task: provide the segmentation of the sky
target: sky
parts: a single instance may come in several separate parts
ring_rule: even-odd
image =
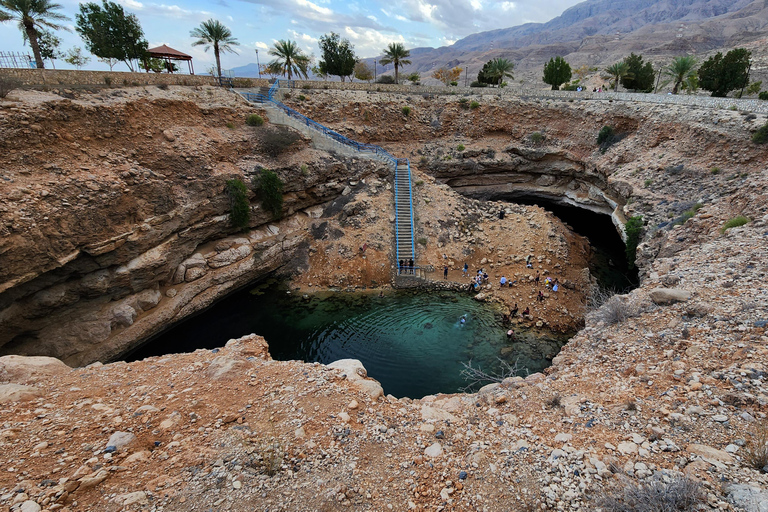
[[[193,46],[189,32],[207,19],[217,19],[229,28],[240,45],[236,47],[237,54],[222,54],[222,67],[228,69],[257,62],[263,65],[273,58],[266,54],[277,40],[294,40],[309,55],[319,56],[318,37],[334,31],[351,42],[358,58],[376,57],[392,42],[403,43],[406,48],[446,46],[467,35],[483,31],[509,27],[531,22],[546,22],[582,0],[342,0],[169,0],[165,1],[113,0],[122,5],[127,13],[136,14],[150,47],[166,44],[193,57],[195,70],[199,74],[206,72],[214,62],[212,50],[204,51],[204,46]],[[61,50],[65,50],[78,46],[85,50],[84,44],[74,30],[74,16],[79,10],[79,2],[75,0],[58,0],[60,12],[71,19],[63,23],[71,32],[62,30],[55,32],[62,40]],[[0,23],[0,51],[31,53],[29,47],[23,45],[22,35],[15,22]],[[87,69],[109,69],[91,56]],[[55,66],[63,69],[72,67],[57,59]],[[114,71],[127,71],[125,64],[119,63]]]

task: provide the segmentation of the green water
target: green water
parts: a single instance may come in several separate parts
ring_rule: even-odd
[[[400,397],[419,398],[428,394],[457,392],[469,384],[462,376],[463,364],[468,362],[489,372],[499,372],[502,361],[519,366],[521,373],[540,371],[549,365],[566,339],[519,332],[514,343],[506,338],[507,327],[499,325],[500,312],[491,306],[474,301],[470,296],[446,292],[391,292],[381,297],[376,293],[323,292],[306,298],[290,293],[280,284],[263,285],[237,293],[219,302],[202,314],[166,332],[129,356],[130,361],[154,355],[223,346],[227,340],[252,333],[265,336],[273,359],[328,363],[345,358],[359,359],[372,377],[382,383],[385,393]],[[466,323],[459,322],[464,315]]]

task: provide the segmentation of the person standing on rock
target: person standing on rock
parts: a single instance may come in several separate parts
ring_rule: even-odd
[[[397,273],[401,274],[403,273],[404,265],[404,261],[405,260],[401,259],[399,261],[399,272]]]
[[[408,263],[410,271],[410,274],[414,274],[414,262],[412,258],[410,258]]]
[[[500,280],[500,288],[502,288],[507,284],[507,280],[505,276],[502,276]]]
[[[444,266],[444,273],[443,271],[444,276],[444,280],[447,280],[448,272],[448,265]]]
[[[464,276],[466,276],[468,272],[468,268],[469,268],[467,263],[465,262],[464,266],[463,267],[463,272]]]
[[[540,274],[537,270],[537,273],[534,279],[534,281],[536,288],[538,288],[540,280]]]
[[[499,219],[502,220],[503,220],[505,216],[505,211],[502,207],[499,213]]]

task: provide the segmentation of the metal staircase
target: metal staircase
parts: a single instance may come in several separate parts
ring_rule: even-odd
[[[416,259],[413,232],[413,219],[412,196],[410,167],[408,159],[402,159],[398,161],[395,172],[395,191],[396,233],[397,261],[403,260],[407,262],[410,259]]]
[[[346,153],[352,152],[356,155],[380,160],[391,166],[395,172],[395,214],[396,255],[395,266],[402,260],[407,263],[410,259],[414,259],[414,272],[413,277],[425,277],[424,268],[415,264],[416,256],[414,241],[414,226],[410,164],[408,159],[398,159],[379,146],[356,142],[310,119],[278,101],[277,96],[281,86],[293,87],[292,81],[277,80],[269,89],[263,87],[257,92],[239,92],[247,101],[263,104],[271,113],[270,119],[277,124],[285,124],[306,134],[316,140],[314,136],[319,135],[337,149],[342,150]]]

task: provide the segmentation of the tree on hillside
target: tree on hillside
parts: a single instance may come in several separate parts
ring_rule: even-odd
[[[751,52],[743,48],[738,48],[727,52],[724,57],[720,51],[702,64],[698,71],[699,81],[701,88],[710,91],[712,97],[724,97],[731,91],[745,87],[748,82],[748,74],[751,64],[750,60]]]
[[[277,57],[270,65],[274,64],[280,67],[282,74],[291,80],[294,73],[307,79],[310,59],[299,47],[295,41],[279,40],[273,45],[275,46],[269,50],[268,54]]]
[[[447,86],[452,82],[456,82],[459,78],[463,69],[457,66],[453,68],[449,69],[445,67],[441,67],[433,72],[432,77],[443,82]]]
[[[570,81],[572,75],[570,65],[560,56],[553,58],[545,65],[544,69],[543,82],[552,86],[552,90],[559,90],[560,85]]]
[[[353,74],[357,59],[354,52],[352,44],[346,39],[341,39],[338,34],[331,32],[320,37],[318,43],[322,56],[318,64],[319,68],[329,75],[339,75],[343,83],[345,78]]]
[[[370,82],[373,78],[373,73],[370,67],[363,61],[358,61],[354,67],[354,77],[358,79],[358,80]]]
[[[323,79],[323,80],[327,80],[328,79],[328,75],[326,71],[322,69],[317,65],[311,67],[310,71],[316,76]]]
[[[63,57],[64,53],[59,50],[61,43],[61,39],[52,32],[47,30],[39,31],[38,42],[41,58],[50,60],[52,66],[55,70],[54,60]]]
[[[583,65],[573,70],[573,74],[575,74],[580,82],[583,82],[587,76],[590,72],[590,68],[586,65]]]
[[[228,28],[217,20],[209,19],[191,31],[190,36],[198,39],[191,44],[194,46],[205,45],[204,52],[213,47],[216,65],[217,76],[221,77],[221,73],[220,53],[227,53],[225,52],[238,53],[231,47],[239,45],[239,43]]]
[[[621,85],[630,90],[649,92],[653,89],[655,74],[652,64],[649,62],[643,63],[643,56],[632,53],[624,59],[630,74],[621,79]]]
[[[618,90],[619,84],[622,79],[631,77],[627,63],[624,61],[614,63],[614,64],[604,69],[604,72],[612,78],[615,82],[614,91],[617,92]]]
[[[513,78],[512,71],[514,68],[514,64],[507,59],[503,58],[496,58],[486,62],[478,75],[478,82],[493,85],[500,85],[506,77]]]
[[[674,58],[672,63],[662,70],[663,74],[671,78],[674,83],[672,93],[677,94],[682,84],[687,80],[690,75],[695,75],[696,73],[695,67],[697,62],[693,56],[683,56]]]
[[[90,57],[83,55],[80,47],[73,47],[66,52],[66,56],[64,59],[64,61],[74,66],[79,70],[84,66],[90,61]]]
[[[273,79],[282,74],[283,74],[283,69],[281,63],[277,61],[273,61],[269,63],[262,65],[262,73],[268,75]]]
[[[56,30],[61,29],[68,30],[67,28],[53,22],[68,20],[69,18],[55,11],[61,8],[60,4],[53,3],[49,0],[0,0],[0,22],[11,21],[17,21],[20,29],[28,41],[33,52],[37,69],[44,69],[44,60],[41,54],[38,40],[41,32],[45,28]]]
[[[93,3],[80,4],[80,11],[76,16],[76,30],[83,40],[89,52],[101,59],[113,59],[124,62],[132,72],[139,69],[138,65],[134,68],[133,60],[145,61],[148,45],[138,19],[134,14],[126,14],[122,6],[114,2],[103,0],[103,6]]]
[[[411,61],[407,59],[410,55],[410,51],[405,49],[404,45],[401,43],[390,43],[384,53],[384,57],[379,60],[380,64],[384,65],[393,64],[395,71],[395,83],[398,83],[399,73],[399,67],[402,66],[411,64]]]

